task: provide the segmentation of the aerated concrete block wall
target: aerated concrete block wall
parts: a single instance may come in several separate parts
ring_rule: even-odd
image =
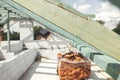
[[[56,48],[62,48],[67,47],[67,42],[57,41],[59,42],[51,41],[46,41],[34,40],[36,41],[31,41],[30,43],[30,41],[25,43],[26,47],[29,48],[34,48],[38,49],[42,48],[40,49],[44,48],[45,50],[45,48],[49,49]]]
[[[11,59],[10,60],[2,61],[0,63],[0,80],[18,80],[29,67],[34,61],[36,57],[36,53],[37,54],[35,49],[29,49],[31,50],[26,50],[17,55]]]
[[[15,53],[20,51],[23,50],[23,42],[21,41],[15,41],[11,42],[10,48],[11,46],[11,51],[9,52],[14,52]],[[8,45],[4,45],[3,44],[2,49],[7,51],[6,52],[8,51]]]
[[[33,22],[31,20],[27,19],[21,19],[19,23],[20,31],[20,40],[24,41],[25,42],[30,41],[28,40],[33,40],[34,39],[33,28]]]

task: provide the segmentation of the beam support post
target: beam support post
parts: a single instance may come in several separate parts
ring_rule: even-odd
[[[9,15],[10,11],[8,9],[7,14],[7,35],[8,47],[8,52],[12,51],[11,50],[10,39],[10,27],[9,22],[10,18],[9,20]]]

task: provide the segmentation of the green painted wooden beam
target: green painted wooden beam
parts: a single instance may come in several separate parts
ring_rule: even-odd
[[[93,62],[94,62],[105,71],[111,76],[115,79],[113,80],[120,80],[120,62],[108,56],[96,53],[91,53],[90,56],[93,60]]]
[[[10,41],[10,27],[9,20],[10,22],[9,14],[10,12],[8,10],[7,15],[7,34],[8,46],[8,52],[11,52],[11,48]]]
[[[4,18],[0,20],[0,24],[2,24],[6,23],[7,19],[7,17]]]
[[[107,0],[109,1],[114,5],[118,7],[119,9],[120,7],[120,0]]]

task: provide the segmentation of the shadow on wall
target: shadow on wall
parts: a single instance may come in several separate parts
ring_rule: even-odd
[[[41,60],[42,56],[41,56],[40,52],[37,52],[37,55],[35,59],[36,62],[41,62]]]
[[[94,52],[96,53],[90,53],[90,56],[89,56],[92,61],[93,61],[102,68],[104,68],[102,69],[106,71],[104,72],[107,72],[110,76],[116,80],[120,80],[120,62],[115,60],[115,59],[112,58],[108,56],[101,54],[103,53],[98,53]],[[100,56],[101,55],[103,56]],[[95,58],[95,56],[96,56],[96,57]],[[102,64],[102,62],[103,62],[103,63]],[[112,63],[111,64],[111,62],[112,62]]]
[[[1,51],[0,49],[0,60],[5,60],[5,58],[2,52]]]
[[[104,54],[97,52],[94,52],[90,53],[89,59],[90,58],[93,62],[95,55],[103,55],[104,55]]]
[[[120,64],[116,63],[108,63],[107,65],[106,72],[110,75],[116,80],[120,80]]]
[[[23,41],[27,41],[31,39],[33,36],[33,34],[30,34],[26,36],[23,40]]]

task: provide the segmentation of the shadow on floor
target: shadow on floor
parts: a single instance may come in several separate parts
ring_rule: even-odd
[[[93,71],[92,70],[91,75],[88,79],[85,80],[108,80],[106,79],[99,75],[101,74],[97,71]]]
[[[38,67],[40,62],[36,62],[32,64],[29,68],[23,75],[24,76],[20,76],[22,77],[18,80],[31,80],[31,78],[35,72],[37,68]],[[28,75],[29,72],[29,77]]]
[[[93,62],[95,55],[104,55],[104,54],[97,52],[99,53],[94,52],[92,53],[90,53],[90,58]]]
[[[120,64],[116,63],[108,63],[106,70],[106,72],[110,75],[116,80],[120,80]]]
[[[57,62],[40,62],[43,63],[53,64],[57,64]]]
[[[56,76],[58,74],[53,73],[41,72],[35,72],[35,75],[37,73],[38,74],[42,74],[43,76],[43,74],[47,75],[51,75],[54,76],[55,75]]]
[[[56,69],[56,67],[54,67],[48,66],[50,67],[46,66],[39,66],[39,68],[45,68],[52,69]]]
[[[30,67],[23,75],[19,80],[48,80],[49,78],[49,77],[53,79],[53,80],[57,80],[55,79],[59,77],[58,76],[56,72],[57,63],[53,62],[50,60],[46,61],[45,63],[45,61],[43,62],[34,62]]]

